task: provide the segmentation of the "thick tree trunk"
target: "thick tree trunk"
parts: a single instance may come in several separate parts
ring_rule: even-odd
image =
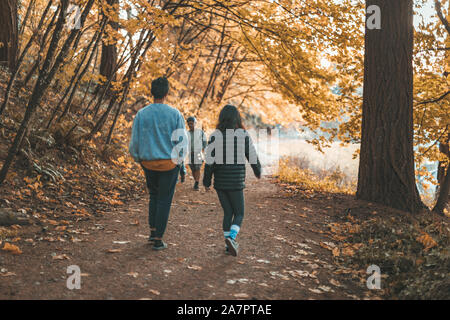
[[[365,65],[362,130],[360,160],[357,193],[357,198],[382,204],[398,209],[415,213],[419,211],[425,207],[420,198],[415,181],[413,145],[413,70],[412,65],[413,43],[413,0],[366,0],[366,6],[377,5],[381,10],[381,29],[366,30],[365,47]]]
[[[18,43],[18,28],[17,5],[17,0],[1,0],[0,3],[0,65],[8,66],[11,71],[15,70],[15,65],[17,57]]]

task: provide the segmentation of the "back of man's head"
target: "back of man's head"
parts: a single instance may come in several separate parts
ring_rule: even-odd
[[[167,94],[169,90],[169,83],[166,77],[160,77],[152,81],[151,88],[151,92],[154,98],[156,99],[160,99],[164,98]]]

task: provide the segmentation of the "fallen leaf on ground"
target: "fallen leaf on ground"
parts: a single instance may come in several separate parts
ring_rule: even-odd
[[[269,264],[270,262],[270,261],[262,259],[258,259],[260,260],[256,260],[258,261],[256,262],[263,263]]]
[[[304,250],[299,249],[298,248],[295,252],[301,255],[314,255],[314,253],[312,252],[308,252]]]
[[[355,252],[354,251],[351,247],[343,247],[341,253],[345,256],[353,256]]]
[[[233,295],[234,297],[244,299],[249,298],[249,295],[245,293],[238,293]]]
[[[108,249],[107,252],[110,253],[118,253],[123,251],[120,249]]]
[[[128,275],[134,277],[132,278],[137,278],[138,277],[138,273],[134,272],[130,272],[125,275]]]
[[[5,277],[11,276],[15,276],[17,275],[13,272],[8,272],[4,273],[0,273],[0,276]]]
[[[340,254],[339,248],[337,247],[333,249],[332,252],[333,256],[338,257]]]
[[[70,259],[66,254],[62,254],[60,255],[56,255],[52,256],[52,259],[55,260],[63,260],[65,259],[70,260]]]
[[[198,271],[202,270],[202,267],[194,265],[190,266],[188,266],[188,269],[190,269]]]
[[[130,243],[130,241],[113,241],[114,244],[126,244]]]
[[[334,292],[334,290],[327,286],[322,285],[317,288],[325,292]]]
[[[332,279],[328,282],[330,282],[330,284],[335,285],[333,286],[339,287],[341,286],[340,282],[334,279]]]
[[[156,290],[152,289],[149,289],[148,291],[153,294],[158,295],[160,295],[160,292]]]
[[[427,251],[431,248],[437,246],[437,242],[428,234],[427,233],[423,233],[423,235],[415,239],[419,242],[424,245],[424,250]]]
[[[2,250],[9,252],[13,254],[22,254],[22,252],[18,246],[10,244],[11,243],[6,242]]]
[[[317,294],[322,294],[323,292],[321,290],[317,289],[313,289],[309,288],[309,292],[310,291]]]

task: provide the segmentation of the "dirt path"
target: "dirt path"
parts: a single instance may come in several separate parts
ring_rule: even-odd
[[[246,215],[238,240],[242,250],[237,258],[225,254],[223,237],[221,229],[222,212],[215,192],[191,192],[192,183],[189,179],[183,184],[178,184],[165,240],[169,244],[169,248],[160,252],[153,251],[148,243],[147,208],[148,194],[138,194],[134,203],[116,209],[107,215],[95,216],[68,226],[66,230],[50,225],[46,231],[37,226],[24,228],[20,231],[21,240],[16,243],[23,252],[20,256],[0,251],[0,266],[3,270],[0,280],[0,299],[233,299],[237,298],[254,299],[348,299],[363,298],[368,294],[356,276],[353,280],[350,274],[340,273],[334,265],[330,251],[320,246],[320,242],[330,241],[326,235],[326,225],[338,214],[344,211],[348,200],[345,196],[324,196],[317,198],[287,197],[278,185],[265,178],[259,181],[250,179],[247,183],[246,196]],[[70,290],[66,288],[67,270],[68,265],[79,265],[82,275],[81,290]],[[114,253],[109,253],[110,249],[119,249]]]

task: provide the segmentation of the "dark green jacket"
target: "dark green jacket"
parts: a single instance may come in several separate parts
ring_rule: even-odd
[[[247,159],[250,163],[256,177],[261,177],[261,165],[251,138],[245,130],[239,129],[234,131],[235,135],[228,135],[225,133],[221,134],[221,137],[216,135],[221,131],[216,130],[212,135],[206,148],[206,161],[203,180],[204,187],[210,187],[213,175],[214,177],[214,188],[221,190],[241,190],[245,188],[246,162]],[[227,162],[227,152],[232,154],[228,155],[229,158]],[[220,147],[222,150],[222,156],[220,156]]]

